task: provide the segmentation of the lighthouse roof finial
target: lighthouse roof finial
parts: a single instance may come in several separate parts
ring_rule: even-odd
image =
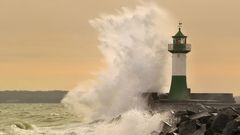
[[[178,26],[179,30],[173,37],[174,38],[178,38],[181,37],[179,38],[183,37],[187,37],[181,32],[182,24],[180,21]]]

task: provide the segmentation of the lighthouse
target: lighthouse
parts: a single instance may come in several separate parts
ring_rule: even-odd
[[[168,99],[169,98],[171,100],[186,100],[190,99],[190,90],[187,86],[186,73],[186,64],[187,52],[188,54],[191,50],[191,45],[189,44],[187,44],[187,36],[184,35],[181,30],[182,24],[183,23],[179,23],[179,28],[177,33],[173,36],[172,35],[173,40],[173,44],[169,44],[168,46],[168,50],[171,54],[172,52],[172,77],[170,90]]]
[[[165,94],[154,92],[149,92],[143,93],[143,97],[147,98],[148,105],[152,108],[159,108],[160,105],[166,104],[168,105],[174,103],[182,103],[177,105],[179,105],[188,107],[189,103],[198,103],[207,104],[211,103],[213,105],[217,103],[219,105],[226,105],[226,103],[233,104],[237,103],[236,102],[234,98],[232,93],[191,93],[190,90],[187,85],[186,68],[186,61],[187,55],[191,50],[191,45],[187,43],[187,36],[184,35],[181,30],[182,24],[183,23],[179,23],[179,28],[177,33],[173,36],[172,35],[173,41],[173,43],[168,45],[168,50],[172,55],[172,77],[170,89],[169,93],[163,93]]]

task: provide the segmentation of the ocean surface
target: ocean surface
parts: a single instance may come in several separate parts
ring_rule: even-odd
[[[71,114],[64,108],[62,104],[0,104],[0,135],[41,135],[58,135],[62,134],[71,135],[78,134],[71,130],[75,130],[74,126],[80,127],[81,126],[81,122],[80,118],[76,116]]]
[[[92,121],[84,122],[82,121],[80,116],[76,116],[68,112],[68,110],[61,104],[0,104],[0,135],[136,135],[151,135],[151,132],[161,130],[160,124],[162,120],[167,120],[169,113],[155,113],[147,111],[134,109],[125,112],[118,116],[104,119],[97,119]]]

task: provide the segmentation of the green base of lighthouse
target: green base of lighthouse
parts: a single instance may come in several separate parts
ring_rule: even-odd
[[[169,99],[172,100],[186,100],[190,99],[190,89],[187,88],[186,76],[172,76],[172,80],[169,94]]]

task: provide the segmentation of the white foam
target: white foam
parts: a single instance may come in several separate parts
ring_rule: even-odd
[[[98,125],[94,131],[93,135],[149,135],[154,131],[161,131],[161,125],[160,125],[163,120],[167,120],[169,117],[168,118],[168,113],[164,113],[160,114],[159,113],[153,114],[153,115],[148,112],[145,111],[131,110],[122,115],[121,119],[112,123],[105,123]]]
[[[99,39],[100,43],[98,47],[102,53],[108,65],[108,70],[101,73],[93,86],[88,89],[84,89],[81,85],[76,87],[74,90],[70,91],[64,99],[63,102],[65,106],[86,120],[98,118],[114,117],[133,108],[143,109],[146,107],[141,98],[141,93],[149,91],[162,92],[169,89],[171,71],[170,70],[170,59],[169,54],[167,51],[167,45],[170,41],[169,35],[175,27],[172,22],[172,19],[167,12],[161,9],[154,4],[144,4],[135,8],[136,9],[123,8],[115,15],[102,16],[102,17],[90,21],[91,25],[99,31]]]
[[[147,111],[142,111],[134,109],[133,109],[124,113],[119,117],[114,119],[114,120],[107,119],[103,121],[98,122],[91,124],[85,123],[72,124],[68,125],[64,125],[56,127],[47,127],[43,128],[37,127],[31,130],[27,130],[16,128],[18,127],[13,127],[13,132],[11,132],[12,134],[25,135],[39,135],[43,134],[52,135],[150,135],[155,130],[158,134],[162,129],[162,124],[161,126],[162,121],[168,121],[170,113],[151,113]]]

